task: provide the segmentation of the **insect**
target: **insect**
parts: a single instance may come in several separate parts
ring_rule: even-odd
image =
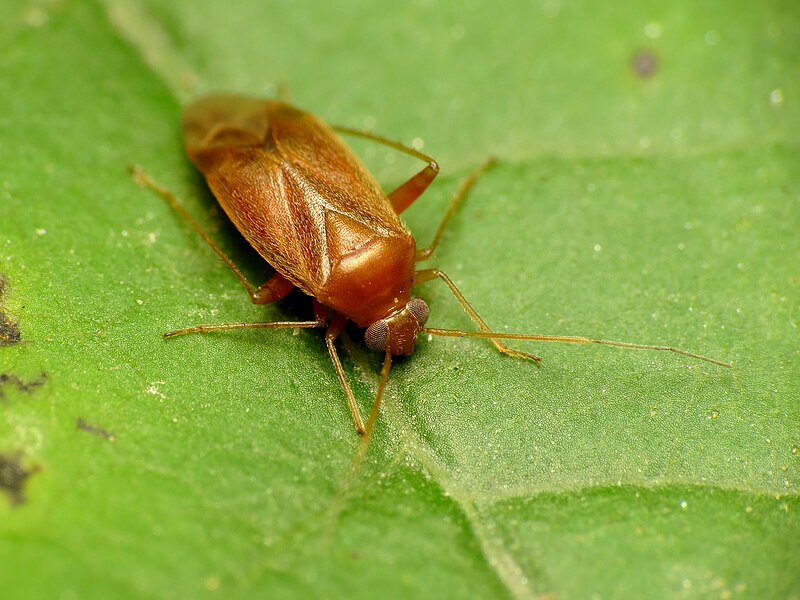
[[[262,286],[256,288],[170,192],[137,168],[133,168],[135,179],[158,193],[208,243],[241,282],[254,304],[267,304],[283,298],[296,288],[313,298],[314,320],[199,325],[166,333],[165,337],[194,333],[253,328],[286,329],[326,327],[325,342],[359,435],[367,429],[340,361],[335,342],[349,320],[365,330],[364,340],[369,349],[385,354],[379,386],[367,426],[373,427],[393,356],[412,354],[420,332],[438,336],[488,338],[501,353],[540,364],[541,358],[506,346],[503,339],[604,345],[638,349],[668,351],[729,368],[726,363],[671,347],[569,336],[501,333],[492,331],[444,271],[435,268],[419,269],[415,266],[433,256],[448,222],[479,176],[494,162],[488,159],[466,179],[452,199],[429,247],[420,249],[399,216],[427,189],[440,170],[436,160],[421,152],[373,134],[344,127],[330,127],[312,115],[280,102],[229,95],[212,95],[189,104],[183,116],[183,132],[187,155],[201,172],[227,215],[244,237],[276,271]],[[336,133],[364,137],[424,161],[424,168],[387,195]],[[412,286],[441,279],[480,331],[464,331],[425,327],[430,310],[424,300],[411,297]]]

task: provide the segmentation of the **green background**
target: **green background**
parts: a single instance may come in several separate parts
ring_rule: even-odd
[[[0,6],[0,263],[8,283],[3,308],[20,326],[23,343],[1,348],[0,486],[13,484],[13,465],[31,472],[20,504],[0,497],[0,588],[15,598],[343,597],[564,598],[800,598],[800,356],[798,349],[800,225],[800,13],[795,2],[594,2],[411,2],[393,8],[377,2],[244,2],[12,1]],[[183,155],[178,128],[182,103],[210,89],[283,97],[331,122],[365,128],[422,148],[441,161],[442,177],[404,216],[423,246],[430,240],[447,201],[465,175],[490,153],[499,156],[449,228],[433,264],[449,273],[485,318],[500,330],[584,335],[674,345],[732,362],[732,371],[666,354],[554,345],[519,345],[545,357],[541,368],[500,356],[486,342],[440,338],[421,342],[414,356],[394,365],[373,444],[353,480],[345,480],[358,443],[320,332],[241,332],[163,340],[161,332],[198,323],[308,318],[310,307],[301,295],[270,307],[253,307],[230,272],[163,202],[131,181],[125,166],[136,162],[171,189],[259,284],[268,272],[213,208],[213,200]],[[381,358],[365,351],[355,328],[340,341],[346,370],[365,412],[374,394]],[[352,144],[388,188],[420,166],[382,147]],[[429,282],[417,292],[431,304],[431,326],[470,328],[469,321],[442,285]]]

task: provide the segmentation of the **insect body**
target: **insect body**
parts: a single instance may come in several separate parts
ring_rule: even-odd
[[[497,333],[489,328],[445,273],[437,269],[416,270],[416,263],[431,257],[451,216],[479,175],[493,162],[488,160],[465,181],[451,202],[430,247],[420,250],[398,215],[423,193],[440,171],[436,162],[425,154],[374,135],[345,128],[332,128],[309,114],[281,102],[224,95],[203,98],[187,107],[182,121],[187,154],[202,173],[223,209],[245,238],[277,272],[265,283],[256,289],[170,193],[156,184],[140,170],[134,170],[138,180],[158,192],[212,247],[244,285],[254,303],[265,304],[283,298],[296,287],[314,299],[315,320],[305,321],[201,325],[164,334],[169,337],[179,334],[247,328],[327,327],[326,344],[349,405],[358,434],[366,429],[333,343],[349,320],[366,329],[365,342],[370,349],[384,353],[384,364],[369,427],[374,421],[393,355],[411,355],[419,332],[454,337],[486,337],[507,355],[541,362],[535,355],[508,348],[501,340],[510,339],[600,344],[642,349],[666,350],[725,366],[718,361],[670,347],[626,343],[580,337]],[[427,162],[425,167],[388,196],[337,135],[335,130],[379,142]],[[429,310],[424,300],[411,297],[412,285],[439,278],[445,283],[481,332],[425,328]]]

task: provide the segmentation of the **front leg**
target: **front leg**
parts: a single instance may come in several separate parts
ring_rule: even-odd
[[[355,425],[356,431],[359,435],[363,435],[365,431],[364,422],[349,383],[346,378],[338,353],[335,346],[335,341],[343,330],[348,321],[347,317],[337,312],[329,322],[325,337],[326,344],[332,362],[347,400],[348,405]],[[318,302],[314,302],[314,310],[318,320],[324,317],[327,308],[322,305]]]

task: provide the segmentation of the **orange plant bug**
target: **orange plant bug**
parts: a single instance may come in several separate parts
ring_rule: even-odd
[[[371,433],[394,355],[412,355],[419,333],[439,336],[488,338],[501,353],[540,364],[540,357],[507,347],[502,339],[604,345],[635,349],[668,351],[729,368],[727,363],[669,346],[630,343],[574,336],[503,333],[492,331],[446,274],[435,268],[416,270],[416,264],[433,256],[448,222],[479,176],[494,162],[489,158],[465,180],[452,199],[429,247],[419,250],[413,237],[399,217],[429,186],[440,170],[435,160],[422,152],[373,134],[344,127],[330,127],[312,115],[280,102],[229,95],[212,95],[190,104],[183,115],[183,132],[187,155],[201,172],[225,213],[254,248],[277,272],[261,286],[256,288],[175,198],[138,168],[132,168],[137,182],[154,190],[205,240],[241,282],[254,304],[267,304],[283,298],[296,288],[313,298],[314,320],[198,325],[164,334],[167,338],[183,334],[252,328],[287,329],[327,327],[325,342],[359,434]],[[364,340],[369,349],[385,353],[379,385],[366,428],[334,343],[349,320],[365,329]],[[381,187],[335,132],[366,138],[417,158],[427,163],[419,172],[386,196]],[[464,331],[426,327],[429,310],[424,300],[411,297],[412,286],[436,279],[442,280],[480,331]]]

